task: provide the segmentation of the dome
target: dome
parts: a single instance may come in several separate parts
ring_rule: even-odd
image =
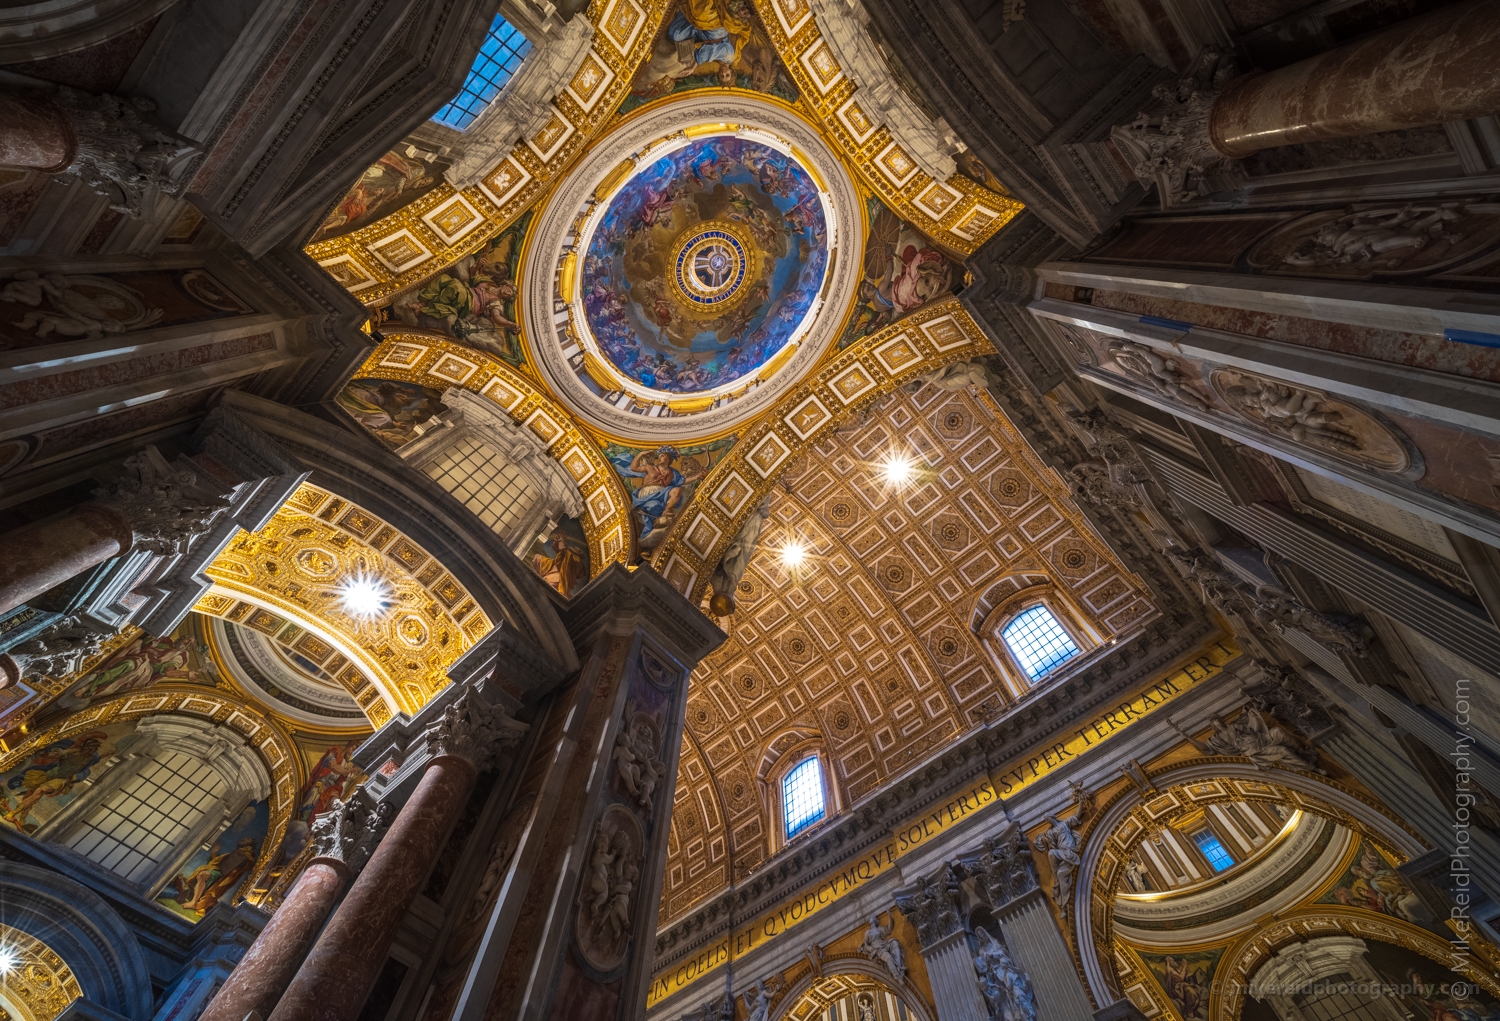
[[[819,187],[795,156],[761,140],[727,134],[679,141],[681,146],[637,167],[591,221],[580,244],[582,323],[601,356],[626,379],[669,395],[722,391],[764,366],[805,331],[828,267],[827,226]]]
[[[761,414],[811,370],[832,345],[855,292],[861,263],[856,257],[838,258],[841,237],[857,245],[864,225],[862,203],[847,170],[817,131],[793,110],[746,95],[688,97],[633,114],[589,151],[542,208],[531,228],[522,273],[527,335],[542,374],[565,404],[596,430],[636,442],[671,442],[722,433]]]

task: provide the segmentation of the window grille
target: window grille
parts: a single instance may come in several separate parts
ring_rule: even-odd
[[[1205,829],[1193,834],[1193,840],[1216,872],[1222,872],[1235,864],[1234,858],[1211,830]]]
[[[461,501],[493,531],[508,539],[513,528],[524,518],[535,502],[535,488],[529,477],[487,445],[464,438],[445,451],[424,468],[426,473]]]
[[[790,839],[814,823],[822,819],[825,814],[825,803],[821,771],[818,759],[814,756],[798,764],[783,779],[783,800],[786,838]]]
[[[1043,605],[1036,605],[1019,614],[1003,630],[1002,637],[1031,680],[1038,680],[1061,664],[1079,653],[1079,649],[1052,613]]]
[[[467,128],[500,92],[519,67],[531,48],[531,43],[513,26],[497,14],[460,92],[431,119],[461,131]]]
[[[1294,1000],[1305,1021],[1381,1021],[1368,1000],[1357,995],[1347,986],[1355,980],[1348,973],[1314,980],[1314,991],[1295,996]]]
[[[177,752],[161,752],[83,822],[78,832],[67,842],[70,847],[130,881],[139,881],[170,856],[184,838],[219,801],[228,785],[217,771],[194,758]]]

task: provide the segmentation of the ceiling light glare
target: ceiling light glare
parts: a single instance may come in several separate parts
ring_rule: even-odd
[[[337,591],[344,611],[352,617],[367,619],[380,616],[389,608],[394,594],[389,584],[379,577],[368,575],[357,575],[346,579]]]
[[[882,467],[882,472],[886,482],[894,486],[903,486],[910,482],[914,474],[914,465],[907,456],[900,454],[892,454],[887,457]]]
[[[788,541],[781,547],[780,558],[784,566],[792,570],[800,568],[806,559],[807,553],[806,548],[800,540],[793,539]]]
[[[18,966],[20,962],[13,948],[9,947],[0,947],[0,976],[9,976]]]

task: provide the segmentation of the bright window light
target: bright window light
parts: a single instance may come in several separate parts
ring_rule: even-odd
[[[431,119],[461,131],[467,128],[499,93],[514,74],[532,47],[521,32],[497,14],[460,92]]]
[[[807,549],[801,541],[796,539],[789,539],[782,546],[780,552],[780,558],[784,566],[792,570],[800,568],[807,558]]]
[[[338,592],[344,611],[352,617],[369,619],[380,616],[391,606],[394,594],[389,584],[378,577],[370,575],[357,575],[347,579],[340,585]]]
[[[1019,614],[1003,630],[1002,637],[1031,680],[1036,681],[1061,664],[1079,653],[1079,649],[1051,612],[1044,605],[1036,605]]]
[[[1203,853],[1216,872],[1222,872],[1235,864],[1234,858],[1210,829],[1204,829],[1196,832],[1192,835],[1194,842]]]
[[[818,758],[814,756],[803,761],[787,773],[783,781],[783,798],[786,838],[790,839],[825,816],[825,803],[822,778]]]
[[[914,466],[911,460],[905,455],[893,453],[886,458],[881,469],[885,481],[892,486],[901,487],[910,482],[914,474]]]
[[[14,949],[10,947],[0,947],[0,976],[9,976],[18,966],[20,962]]]

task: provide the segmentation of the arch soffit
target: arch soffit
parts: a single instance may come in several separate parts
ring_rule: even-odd
[[[345,236],[307,246],[304,251],[368,306],[474,252],[520,216],[572,168],[580,156],[609,125],[640,64],[650,55],[660,22],[670,5],[660,0],[592,0],[586,15],[597,27],[593,44],[570,82],[553,100],[552,117],[535,137],[521,141],[476,184],[459,192],[446,183],[371,225]],[[990,190],[954,170],[944,182],[927,173],[881,118],[880,104],[869,102],[868,93],[842,68],[825,32],[827,19],[838,14],[783,0],[755,0],[756,9],[782,62],[796,81],[806,111],[843,163],[900,215],[940,244],[967,258],[1025,208],[1019,201]]]
[[[934,1008],[908,978],[897,984],[893,982],[891,974],[879,964],[856,953],[851,952],[821,957],[819,970],[805,973],[785,988],[770,1011],[768,1021],[787,1021],[792,1011],[817,984],[838,976],[847,975],[865,978],[897,995],[906,1005],[914,1021],[938,1021]]]
[[[135,934],[99,895],[58,872],[16,862],[0,861],[0,887],[6,891],[0,921],[42,941],[68,965],[86,998],[135,1021],[147,1021],[152,1015],[151,977]]]
[[[1123,876],[1122,864],[1155,827],[1210,804],[1231,801],[1273,801],[1329,817],[1370,837],[1376,844],[1405,860],[1429,850],[1416,831],[1382,805],[1340,782],[1313,774],[1278,768],[1259,770],[1243,758],[1194,758],[1157,771],[1146,771],[1157,792],[1149,797],[1131,785],[1118,792],[1081,831],[1083,846],[1069,909],[1073,925],[1066,927],[1093,1001],[1105,1005],[1120,998],[1118,977],[1113,960],[1113,903]]]
[[[0,759],[0,771],[11,769],[38,748],[85,729],[149,718],[178,715],[200,726],[206,722],[236,734],[254,753],[270,778],[267,836],[241,890],[250,889],[272,867],[295,808],[297,793],[306,779],[306,765],[291,736],[260,707],[222,689],[183,685],[158,685],[140,692],[126,693],[96,703],[44,729],[34,731],[27,741]]]
[[[402,520],[405,534],[424,551],[434,555],[475,599],[491,622],[506,620],[515,637],[534,648],[528,654],[550,663],[549,669],[564,674],[578,668],[577,654],[544,583],[510,551],[504,542],[436,482],[406,464],[356,427],[328,421],[279,404],[232,391],[223,398],[312,470],[311,482],[385,520]]]
[[[1476,954],[1455,952],[1453,943],[1403,919],[1351,907],[1316,905],[1289,912],[1264,929],[1246,934],[1228,947],[1215,974],[1229,979],[1216,981],[1209,1003],[1209,1021],[1238,1021],[1250,981],[1256,972],[1273,954],[1286,945],[1329,935],[1344,934],[1367,940],[1372,939],[1406,948],[1472,980],[1494,996],[1500,997],[1500,980],[1484,968],[1482,959]]]
[[[459,387],[490,399],[516,423],[534,433],[577,486],[585,508],[581,521],[590,549],[592,574],[599,574],[613,561],[631,562],[635,552],[635,538],[630,519],[631,502],[626,488],[595,442],[576,425],[574,416],[560,405],[546,391],[513,369],[477,350],[439,338],[392,330],[356,375],[403,380],[438,390]]]

